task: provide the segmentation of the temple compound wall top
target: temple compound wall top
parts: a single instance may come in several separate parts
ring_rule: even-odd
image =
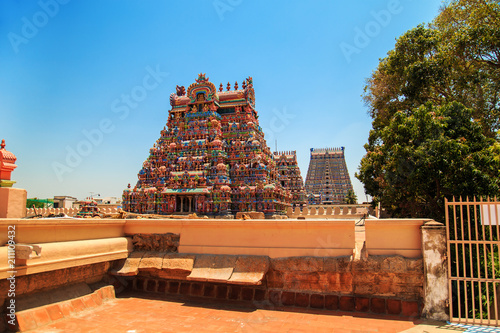
[[[270,215],[284,212],[292,203],[292,194],[280,183],[275,160],[265,140],[255,107],[255,94],[251,77],[244,80],[240,90],[236,81],[233,91],[229,82],[225,91],[221,83],[218,91],[204,74],[199,74],[198,79],[186,89],[177,85],[176,92],[170,95],[171,109],[168,116],[167,125],[161,132],[161,136],[150,150],[150,154],[138,175],[139,179],[135,187],[126,189],[123,195],[123,203],[124,209],[131,212],[164,214],[193,212],[205,214],[225,215],[248,211],[258,211]]]
[[[308,203],[312,205],[315,204],[342,204],[349,191],[353,189],[345,160],[344,147],[338,148],[311,148],[310,162],[306,178],[305,187],[308,197]]]

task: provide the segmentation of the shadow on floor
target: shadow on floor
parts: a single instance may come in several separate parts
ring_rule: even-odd
[[[380,315],[367,313],[338,311],[284,306],[276,306],[269,301],[241,301],[209,298],[179,295],[150,293],[135,291],[125,291],[116,296],[119,299],[134,298],[151,300],[166,301],[178,303],[182,303],[182,306],[193,307],[229,311],[234,311],[246,313],[252,313],[259,309],[284,312],[308,314],[326,315],[334,317],[346,317],[372,319],[394,320],[411,322],[416,325],[421,324],[423,320],[416,318],[405,318],[393,315]]]

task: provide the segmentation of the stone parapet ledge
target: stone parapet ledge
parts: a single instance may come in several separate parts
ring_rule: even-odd
[[[180,234],[180,240],[179,253],[187,253],[224,255],[247,255],[266,256],[273,258],[295,256],[352,256],[355,245],[355,220],[338,220],[334,221],[316,220],[213,220],[152,220],[138,219],[136,220],[127,220],[124,229],[126,235],[153,233],[159,234],[166,233],[173,233]]]
[[[46,219],[0,219],[0,246],[5,245],[8,241],[8,231],[13,230],[11,226],[15,226],[15,242],[27,244],[44,243],[95,239],[119,237],[125,236],[123,230],[126,222],[122,219],[72,219],[48,218]]]
[[[48,305],[17,312],[15,315],[15,325],[12,325],[7,321],[9,329],[22,332],[35,330],[47,325],[58,321],[62,319],[71,317],[83,311],[95,309],[103,304],[103,302],[115,299],[115,291],[113,286],[107,286],[99,289],[88,295]]]
[[[50,214],[64,214],[70,217],[76,216],[79,211],[79,208],[27,208],[26,211],[26,216],[31,217],[29,216],[34,216],[39,215],[46,216]],[[117,214],[120,210],[116,207],[102,207],[98,206],[100,210],[100,213],[107,214]]]
[[[42,249],[40,256],[29,259],[16,260],[14,270],[8,260],[8,246],[0,247],[0,280],[12,276],[9,272],[15,270],[17,277],[32,274],[63,269],[71,267],[82,266],[102,262],[107,262],[127,258],[133,247],[131,239],[123,237],[89,240],[63,242],[43,243],[32,244]]]
[[[304,208],[296,207],[295,208],[289,207],[287,208],[286,215],[290,218],[317,219],[338,219],[355,218],[359,219],[368,215],[367,205],[336,205],[332,206],[322,206],[302,207]]]
[[[244,256],[222,255],[182,254],[148,251],[134,251],[129,257],[118,265],[115,269],[111,271],[111,274],[121,276],[134,276],[143,274],[160,278],[196,281],[246,285],[261,285],[266,274],[269,268],[269,258],[264,256]]]
[[[400,255],[409,258],[422,258],[422,234],[420,228],[429,219],[377,219],[371,220],[367,219],[365,222],[366,250],[367,255],[384,256],[389,256]]]

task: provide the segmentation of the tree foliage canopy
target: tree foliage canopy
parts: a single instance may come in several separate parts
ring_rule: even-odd
[[[367,153],[362,160],[357,178],[363,182],[367,193],[371,195],[395,216],[444,218],[444,197],[466,195],[496,195],[499,188],[499,157],[498,131],[500,127],[500,9],[498,1],[488,0],[455,0],[442,8],[440,13],[428,27],[421,25],[408,31],[398,39],[394,49],[384,58],[368,80],[363,97],[373,120],[368,142],[365,146]]]
[[[345,198],[344,197],[344,202],[347,204],[357,204],[358,200],[356,195],[354,191],[350,189],[350,191],[349,189]]]

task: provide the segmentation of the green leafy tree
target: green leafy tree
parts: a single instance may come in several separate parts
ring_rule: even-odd
[[[357,204],[357,197],[354,191],[352,190],[348,190],[348,192],[345,198],[344,197],[344,202],[347,204]]]
[[[438,105],[456,101],[473,110],[473,118],[483,126],[483,132],[490,137],[495,137],[500,125],[500,7],[497,0],[456,0],[441,9],[440,13],[428,28],[421,25],[403,34],[397,41],[394,49],[390,51],[386,57],[380,61],[379,66],[368,80],[363,97],[373,119],[373,129],[377,130],[387,125],[394,114],[402,109],[408,112],[428,102]]]
[[[416,217],[431,217],[443,221],[444,213],[443,202],[445,197],[453,195],[494,195],[498,193],[499,157],[498,131],[500,127],[500,26],[499,22],[500,12],[498,1],[488,0],[454,0],[442,8],[438,16],[428,27],[420,25],[401,36],[367,81],[363,97],[373,120],[368,142],[365,146],[367,153],[362,160],[357,178],[364,183],[366,193],[381,203],[393,216]]]
[[[413,110],[411,115],[399,110],[386,126],[379,131],[379,140],[370,142],[364,146],[367,152],[356,175],[365,185],[365,190],[384,206],[391,215],[402,217],[427,217],[444,221],[444,198],[454,196],[471,196],[479,193],[493,195],[498,193],[500,182],[500,164],[498,150],[495,140],[484,135],[481,126],[471,118],[473,112],[459,103],[454,102],[440,107],[435,107],[430,103]]]
[[[45,199],[31,198],[26,200],[26,207],[29,208],[44,208],[53,207],[53,199]]]

